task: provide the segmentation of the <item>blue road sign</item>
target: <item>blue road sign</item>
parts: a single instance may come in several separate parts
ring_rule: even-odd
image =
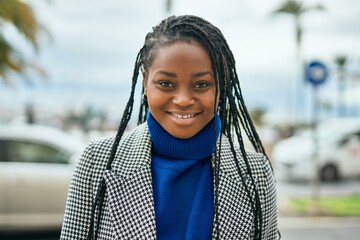
[[[313,85],[316,86],[324,83],[326,80],[328,76],[328,70],[326,66],[322,63],[318,61],[312,61],[306,65],[305,72],[305,76],[307,81]]]

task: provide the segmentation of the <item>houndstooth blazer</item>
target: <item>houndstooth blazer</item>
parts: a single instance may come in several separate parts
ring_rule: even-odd
[[[123,137],[119,145],[115,159],[112,165],[112,170],[105,170],[114,138],[109,138],[94,142],[88,145],[76,167],[69,190],[63,225],[60,239],[65,240],[85,239],[89,230],[91,209],[100,180],[104,176],[107,187],[104,202],[103,214],[100,222],[98,239],[156,239],[156,229],[151,170],[151,141],[148,129],[146,124],[141,124],[130,133]],[[213,229],[213,239],[218,236],[222,239],[252,239],[254,232],[253,220],[254,216],[244,187],[238,174],[228,140],[224,135],[221,148],[219,197],[219,232]],[[262,232],[263,239],[277,239],[277,213],[275,184],[272,171],[268,162],[261,154],[249,153],[248,157],[252,170],[254,179],[260,195],[263,223]],[[251,186],[249,176],[245,176],[245,181]],[[243,162],[240,169],[245,172],[246,167]],[[254,189],[250,187],[250,191],[254,197]],[[237,156],[241,156],[240,149]]]

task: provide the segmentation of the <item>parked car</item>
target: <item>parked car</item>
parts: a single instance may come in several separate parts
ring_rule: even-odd
[[[313,180],[317,173],[321,180],[326,181],[334,181],[342,178],[354,176],[360,176],[360,118],[340,118],[338,119],[333,119],[322,122],[318,126],[317,130],[318,148],[315,149],[314,144],[313,132],[309,129],[285,140],[281,141],[274,147],[272,156],[275,166],[275,173],[279,179],[288,180]],[[317,158],[314,157],[314,149],[317,150]]]
[[[70,181],[74,168],[75,163],[79,157],[85,146],[83,142],[77,138],[53,128],[41,126],[21,125],[10,126],[0,126],[0,231],[53,229],[60,228],[62,224],[67,194]]]

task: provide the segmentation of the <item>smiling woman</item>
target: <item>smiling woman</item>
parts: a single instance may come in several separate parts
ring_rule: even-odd
[[[236,71],[234,58],[220,30],[204,19],[194,16],[185,15],[177,17],[173,16],[164,20],[146,35],[145,42],[137,57],[132,82],[131,94],[116,136],[91,143],[85,151],[77,166],[69,191],[61,239],[245,239],[277,239],[277,217],[275,184],[271,167],[244,103]],[[143,78],[143,96],[139,116],[139,125],[128,134],[124,133],[132,113],[136,84],[141,70]],[[245,151],[241,127],[245,131],[258,154]],[[235,145],[235,141],[240,142],[239,146]]]

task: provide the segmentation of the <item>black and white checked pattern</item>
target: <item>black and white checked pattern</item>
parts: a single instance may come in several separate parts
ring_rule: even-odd
[[[151,140],[146,124],[141,124],[121,140],[111,171],[105,169],[114,138],[107,138],[89,144],[76,167],[69,190],[63,226],[60,240],[70,240],[85,239],[89,229],[91,209],[99,182],[104,176],[107,188],[104,201],[104,207],[99,232],[98,239],[156,239],[156,232],[155,215],[153,197],[151,169]],[[220,171],[219,202],[219,232],[213,231],[213,238],[219,235],[220,239],[251,239],[254,233],[253,219],[254,217],[249,200],[236,168],[230,148],[230,144],[223,135]],[[268,240],[277,239],[277,213],[275,184],[272,171],[265,157],[256,153],[248,153],[248,157],[260,196],[263,218],[262,234],[264,239]],[[249,176],[244,174],[252,195],[254,197],[254,190]],[[240,167],[243,173],[247,173],[245,164],[240,158]],[[237,156],[241,156],[240,149]]]
[[[220,170],[219,203],[219,233],[216,232],[216,229],[213,230],[213,238],[219,235],[220,239],[252,239],[254,235],[254,215],[245,188],[242,184],[237,170],[235,161],[233,159],[233,155],[230,149],[230,144],[224,135],[221,148]],[[259,193],[262,211],[263,222],[262,229],[262,239],[270,240],[278,238],[277,231],[277,219],[276,192],[274,176],[269,163],[263,154],[248,152],[247,157],[252,171],[252,175]],[[242,158],[239,160],[241,172],[242,172],[253,199],[255,202],[255,194],[253,185],[251,183],[251,179],[246,170],[246,165]],[[242,156],[240,149],[237,149],[237,156],[240,157]]]

